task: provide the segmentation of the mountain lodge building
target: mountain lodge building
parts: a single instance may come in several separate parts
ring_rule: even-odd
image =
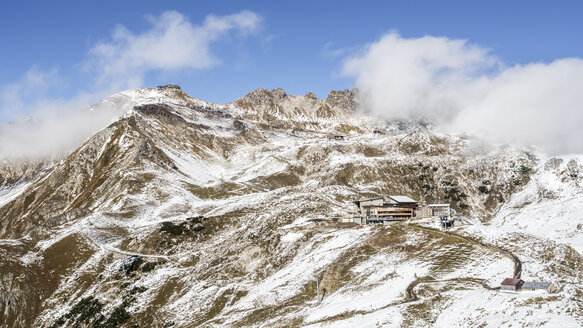
[[[360,221],[355,223],[385,223],[391,221],[396,221],[409,219],[415,216],[415,210],[418,206],[418,202],[406,196],[390,196],[386,199],[383,197],[377,197],[353,201],[357,208],[358,212],[361,217]]]
[[[417,214],[416,216],[420,218],[441,217],[451,217],[451,211],[450,204],[430,204],[430,205],[419,207],[416,212]]]

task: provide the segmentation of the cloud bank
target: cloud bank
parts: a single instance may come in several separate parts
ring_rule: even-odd
[[[369,45],[356,55],[347,59],[343,66],[343,74],[355,79],[356,86],[360,87],[364,108],[385,119],[413,119],[426,118],[436,122],[445,130],[476,135],[492,142],[514,143],[537,146],[552,154],[575,152],[583,153],[583,130],[579,128],[583,120],[583,60],[576,58],[559,59],[549,63],[533,63],[526,65],[506,66],[486,49],[469,43],[465,40],[455,40],[442,37],[403,38],[398,33],[389,33],[376,42]]]
[[[250,11],[242,11],[235,14],[223,16],[208,15],[201,25],[192,24],[184,15],[175,11],[166,11],[158,17],[147,17],[152,27],[140,33],[135,33],[122,26],[116,27],[109,39],[97,43],[89,51],[86,59],[79,65],[90,79],[92,86],[68,98],[53,97],[59,87],[69,82],[55,69],[45,72],[33,66],[19,81],[0,87],[0,111],[13,120],[9,123],[0,124],[0,160],[13,159],[31,159],[44,158],[72,150],[99,130],[106,126],[124,112],[117,108],[102,106],[90,111],[87,106],[124,89],[142,87],[147,73],[153,71],[199,70],[221,65],[220,57],[213,52],[213,44],[229,37],[244,37],[257,31],[261,23],[261,17]]]
[[[123,108],[111,106],[107,104],[99,104],[94,106],[93,110],[89,110],[85,105],[89,100],[93,99],[92,95],[81,95],[73,99],[59,101],[53,100],[36,102],[39,109],[35,116],[4,124],[0,128],[0,160],[29,160],[58,158],[65,153],[78,147],[89,137],[112,122],[112,118],[117,117],[123,114]]]

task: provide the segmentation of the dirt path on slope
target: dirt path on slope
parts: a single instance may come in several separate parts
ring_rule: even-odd
[[[500,287],[492,287],[488,285],[485,279],[466,277],[461,277],[459,278],[431,280],[425,280],[422,278],[418,278],[408,285],[405,291],[405,298],[402,300],[390,303],[381,307],[371,310],[360,310],[347,312],[328,317],[323,318],[319,320],[306,323],[306,325],[310,325],[327,322],[328,323],[332,321],[346,319],[358,315],[364,315],[376,312],[385,309],[396,306],[413,302],[419,300],[414,288],[423,284],[427,284],[451,282],[468,282],[477,284],[488,290],[494,291],[500,289]]]
[[[408,286],[406,290],[406,299],[397,304],[403,304],[411,302],[418,300],[417,295],[414,290],[416,286],[423,284],[437,283],[448,282],[469,282],[481,285],[484,288],[490,290],[499,290],[501,287],[492,287],[488,285],[485,279],[478,278],[464,277],[458,278],[429,280],[416,279]]]

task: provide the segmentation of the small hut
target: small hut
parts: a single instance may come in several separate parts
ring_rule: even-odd
[[[507,278],[502,281],[501,286],[501,290],[516,291],[520,289],[524,283],[524,281],[520,279],[511,278]]]
[[[427,206],[432,209],[432,216],[435,216],[440,217],[445,216],[449,217],[451,213],[450,208],[450,204],[431,204]]]

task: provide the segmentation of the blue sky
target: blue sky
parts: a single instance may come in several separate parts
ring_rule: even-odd
[[[141,86],[149,87],[171,82],[180,84],[190,95],[209,101],[222,103],[232,101],[253,89],[282,87],[290,94],[302,94],[311,91],[324,98],[330,90],[354,87],[354,78],[341,74],[344,62],[352,54],[358,53],[365,45],[376,41],[390,31],[397,31],[404,38],[416,38],[428,35],[467,40],[488,50],[507,65],[524,64],[532,62],[549,62],[559,58],[583,56],[583,22],[580,18],[583,7],[580,1],[441,1],[325,1],[83,1],[5,1],[0,6],[0,87],[6,93],[30,71],[45,73],[51,81],[39,93],[23,91],[20,101],[26,104],[15,109],[3,105],[0,121],[6,121],[23,111],[32,111],[31,106],[25,106],[40,96],[51,99],[69,99],[95,90],[95,69],[85,69],[91,58],[90,51],[100,42],[110,42],[114,29],[120,24],[136,36],[147,31],[153,26],[146,16],[157,17],[170,9],[179,12],[194,26],[201,25],[207,15],[226,16],[248,10],[258,15],[261,20],[254,32],[244,35],[235,31],[227,33],[210,44],[211,55],[221,63],[205,68],[145,69]]]

